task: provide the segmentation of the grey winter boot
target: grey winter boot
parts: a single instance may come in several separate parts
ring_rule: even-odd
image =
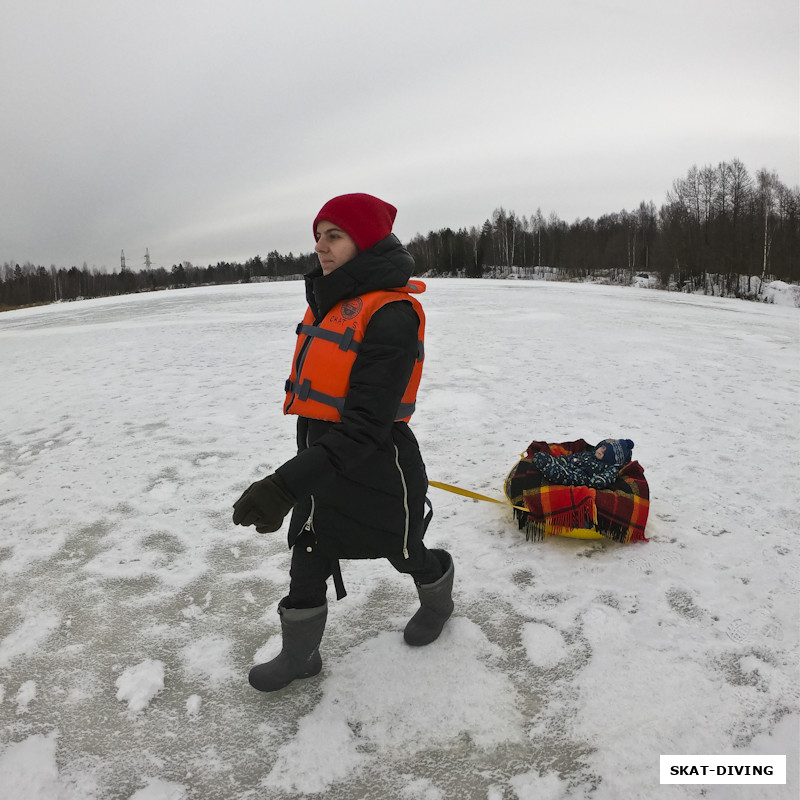
[[[438,638],[446,621],[452,614],[454,607],[452,596],[454,569],[452,557],[445,550],[431,550],[443,565],[444,573],[438,580],[429,584],[416,584],[421,606],[408,623],[404,632],[404,638],[407,644],[414,646],[421,646],[429,644]]]
[[[285,687],[295,679],[313,677],[321,671],[322,663],[318,648],[322,638],[327,618],[327,602],[324,605],[307,609],[291,609],[279,604],[278,610],[281,620],[283,643],[281,653],[269,662],[252,667],[248,676],[249,682],[255,689],[266,692],[275,691]]]

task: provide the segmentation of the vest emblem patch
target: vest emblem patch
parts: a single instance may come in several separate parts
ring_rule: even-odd
[[[343,302],[341,310],[342,319],[350,320],[356,317],[361,311],[363,307],[363,300],[359,297],[354,297]]]

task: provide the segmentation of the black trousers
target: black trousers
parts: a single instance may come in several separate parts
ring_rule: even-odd
[[[303,532],[298,537],[292,549],[289,595],[280,602],[286,608],[312,608],[320,606],[326,602],[327,580],[338,571],[338,561],[317,552],[313,536],[309,533]],[[410,575],[417,584],[427,584],[435,581],[443,575],[443,568],[441,562],[420,540],[409,544],[409,559],[401,557],[387,559],[398,572]]]

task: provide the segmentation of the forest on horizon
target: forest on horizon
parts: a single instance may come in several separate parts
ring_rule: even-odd
[[[666,289],[707,292],[709,275],[715,275],[714,285],[725,296],[748,297],[741,276],[779,279],[791,283],[800,282],[800,187],[788,188],[773,170],[760,169],[752,177],[739,159],[713,166],[691,167],[685,177],[675,180],[660,208],[644,200],[636,210],[615,212],[567,223],[553,213],[545,218],[540,209],[528,217],[500,207],[479,227],[445,228],[415,236],[405,244],[416,261],[416,275],[473,277],[532,276],[538,268],[547,267],[566,279],[611,272],[621,283],[645,273]],[[242,263],[223,262],[199,268],[186,261],[172,266],[110,272],[83,268],[4,263],[0,274],[0,310],[70,300],[191,286],[287,279],[308,272],[317,262],[315,253],[283,255],[272,250],[264,259],[259,254]]]

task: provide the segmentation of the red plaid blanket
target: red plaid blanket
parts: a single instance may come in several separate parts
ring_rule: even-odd
[[[616,482],[606,490],[579,486],[565,486],[548,483],[542,474],[532,463],[532,455],[537,452],[545,452],[555,456],[571,454],[593,449],[584,439],[576,441],[552,444],[536,441],[532,442],[521,459],[510,472],[505,483],[505,493],[514,506],[524,506],[528,510],[514,509],[520,529],[525,528],[527,538],[541,539],[546,535],[562,534],[574,528],[592,528],[602,535],[617,542],[648,541],[644,534],[649,510],[649,488],[640,463],[633,461],[621,468]]]

